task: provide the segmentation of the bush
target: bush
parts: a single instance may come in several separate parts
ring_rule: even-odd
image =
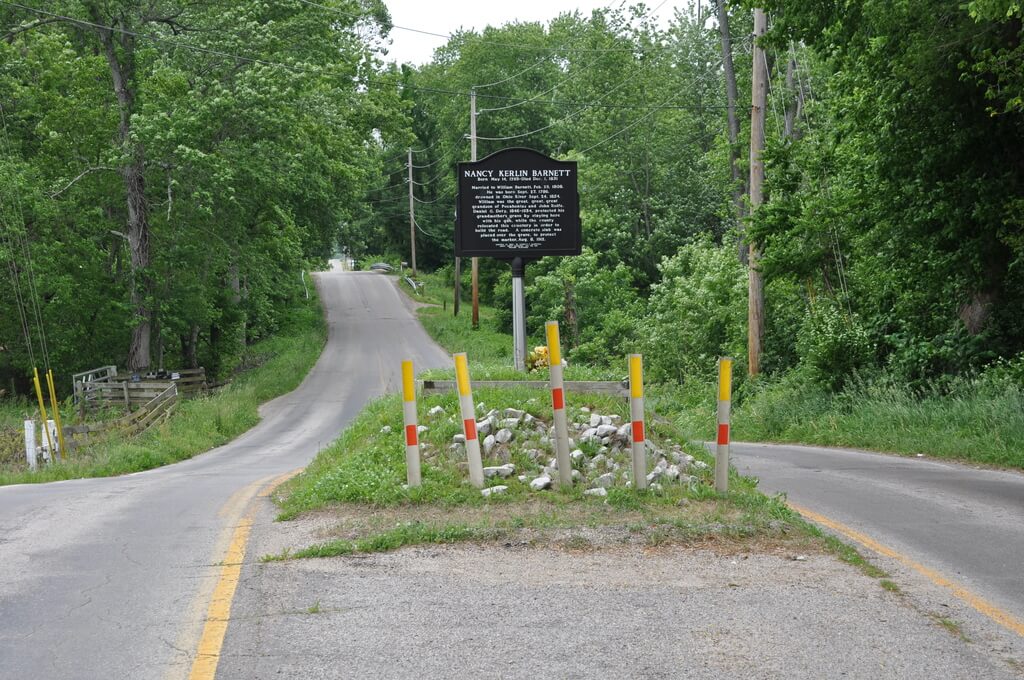
[[[835,305],[826,303],[809,309],[797,336],[797,350],[802,363],[816,381],[838,392],[852,375],[871,361],[873,350],[868,334],[855,314],[847,314]]]
[[[663,260],[660,266],[662,280],[653,286],[644,327],[643,346],[649,373],[654,380],[671,379],[681,381],[686,376],[712,377],[715,373],[717,357],[728,354],[738,359],[745,355],[747,282],[746,270],[738,261],[731,248],[718,248],[706,238],[680,248],[677,254]]]

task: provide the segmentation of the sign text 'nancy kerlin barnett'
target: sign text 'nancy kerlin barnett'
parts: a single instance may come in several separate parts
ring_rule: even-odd
[[[581,234],[576,163],[556,160],[530,149],[514,148],[497,152],[477,162],[458,163],[458,200],[455,254],[464,257],[480,257],[536,259],[547,255],[578,255],[581,251]]]

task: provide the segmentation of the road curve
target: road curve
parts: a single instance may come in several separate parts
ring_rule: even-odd
[[[790,502],[845,525],[969,590],[1019,621],[1024,621],[1024,473],[981,469],[926,458],[904,457],[855,450],[789,445],[732,443],[732,461],[740,473],[760,478],[760,488],[767,493],[784,492]]]
[[[0,678],[133,678],[176,678],[188,673],[208,601],[231,530],[247,501],[265,482],[309,463],[319,448],[333,441],[370,398],[400,386],[400,359],[412,358],[418,370],[450,365],[450,357],[429,339],[390,278],[375,274],[333,271],[316,275],[329,329],[328,341],[318,362],[299,388],[262,406],[260,424],[231,443],[176,465],[117,478],[77,480],[40,485],[0,487]]]

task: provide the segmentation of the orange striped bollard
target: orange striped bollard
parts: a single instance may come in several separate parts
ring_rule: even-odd
[[[477,436],[475,407],[472,396],[467,357],[465,353],[457,353],[453,355],[455,363],[457,387],[464,432],[470,481],[473,486],[481,489],[484,485],[483,468],[479,441]]]
[[[632,450],[632,472],[634,488],[639,489],[647,489],[644,417],[644,404],[642,354],[630,354],[629,360],[630,411]]]
[[[563,368],[561,364],[559,327],[557,321],[548,321],[545,326],[548,349],[550,387],[552,396],[553,418],[555,433],[555,444],[560,486],[567,487],[572,486],[572,465],[569,451],[567,417],[565,406],[565,397],[563,377]]]
[[[728,491],[729,447],[730,439],[731,389],[732,358],[723,357],[718,360],[718,395],[717,418],[717,441],[715,467],[715,487],[717,492],[724,493]]]
[[[401,364],[403,385],[403,410],[405,430],[407,475],[407,483],[410,488],[421,486],[420,458],[418,440],[418,425],[413,362],[405,359]]]

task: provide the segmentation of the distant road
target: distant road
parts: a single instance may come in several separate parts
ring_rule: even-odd
[[[330,444],[370,398],[400,385],[400,360],[413,358],[417,369],[448,366],[451,358],[428,338],[390,278],[374,273],[343,273],[337,267],[317,277],[329,327],[329,340],[317,364],[298,389],[263,406],[261,423],[232,443],[179,464],[130,476],[0,488],[0,678],[133,680],[187,676],[209,600],[231,532],[248,501],[268,481],[308,463],[320,448]]]
[[[759,477],[761,490],[771,493],[784,492],[791,502],[864,534],[901,555],[961,585],[1020,622],[1024,620],[1024,473],[981,469],[925,458],[893,456],[862,451],[804,446],[736,443],[731,446],[734,464],[741,474]]]

